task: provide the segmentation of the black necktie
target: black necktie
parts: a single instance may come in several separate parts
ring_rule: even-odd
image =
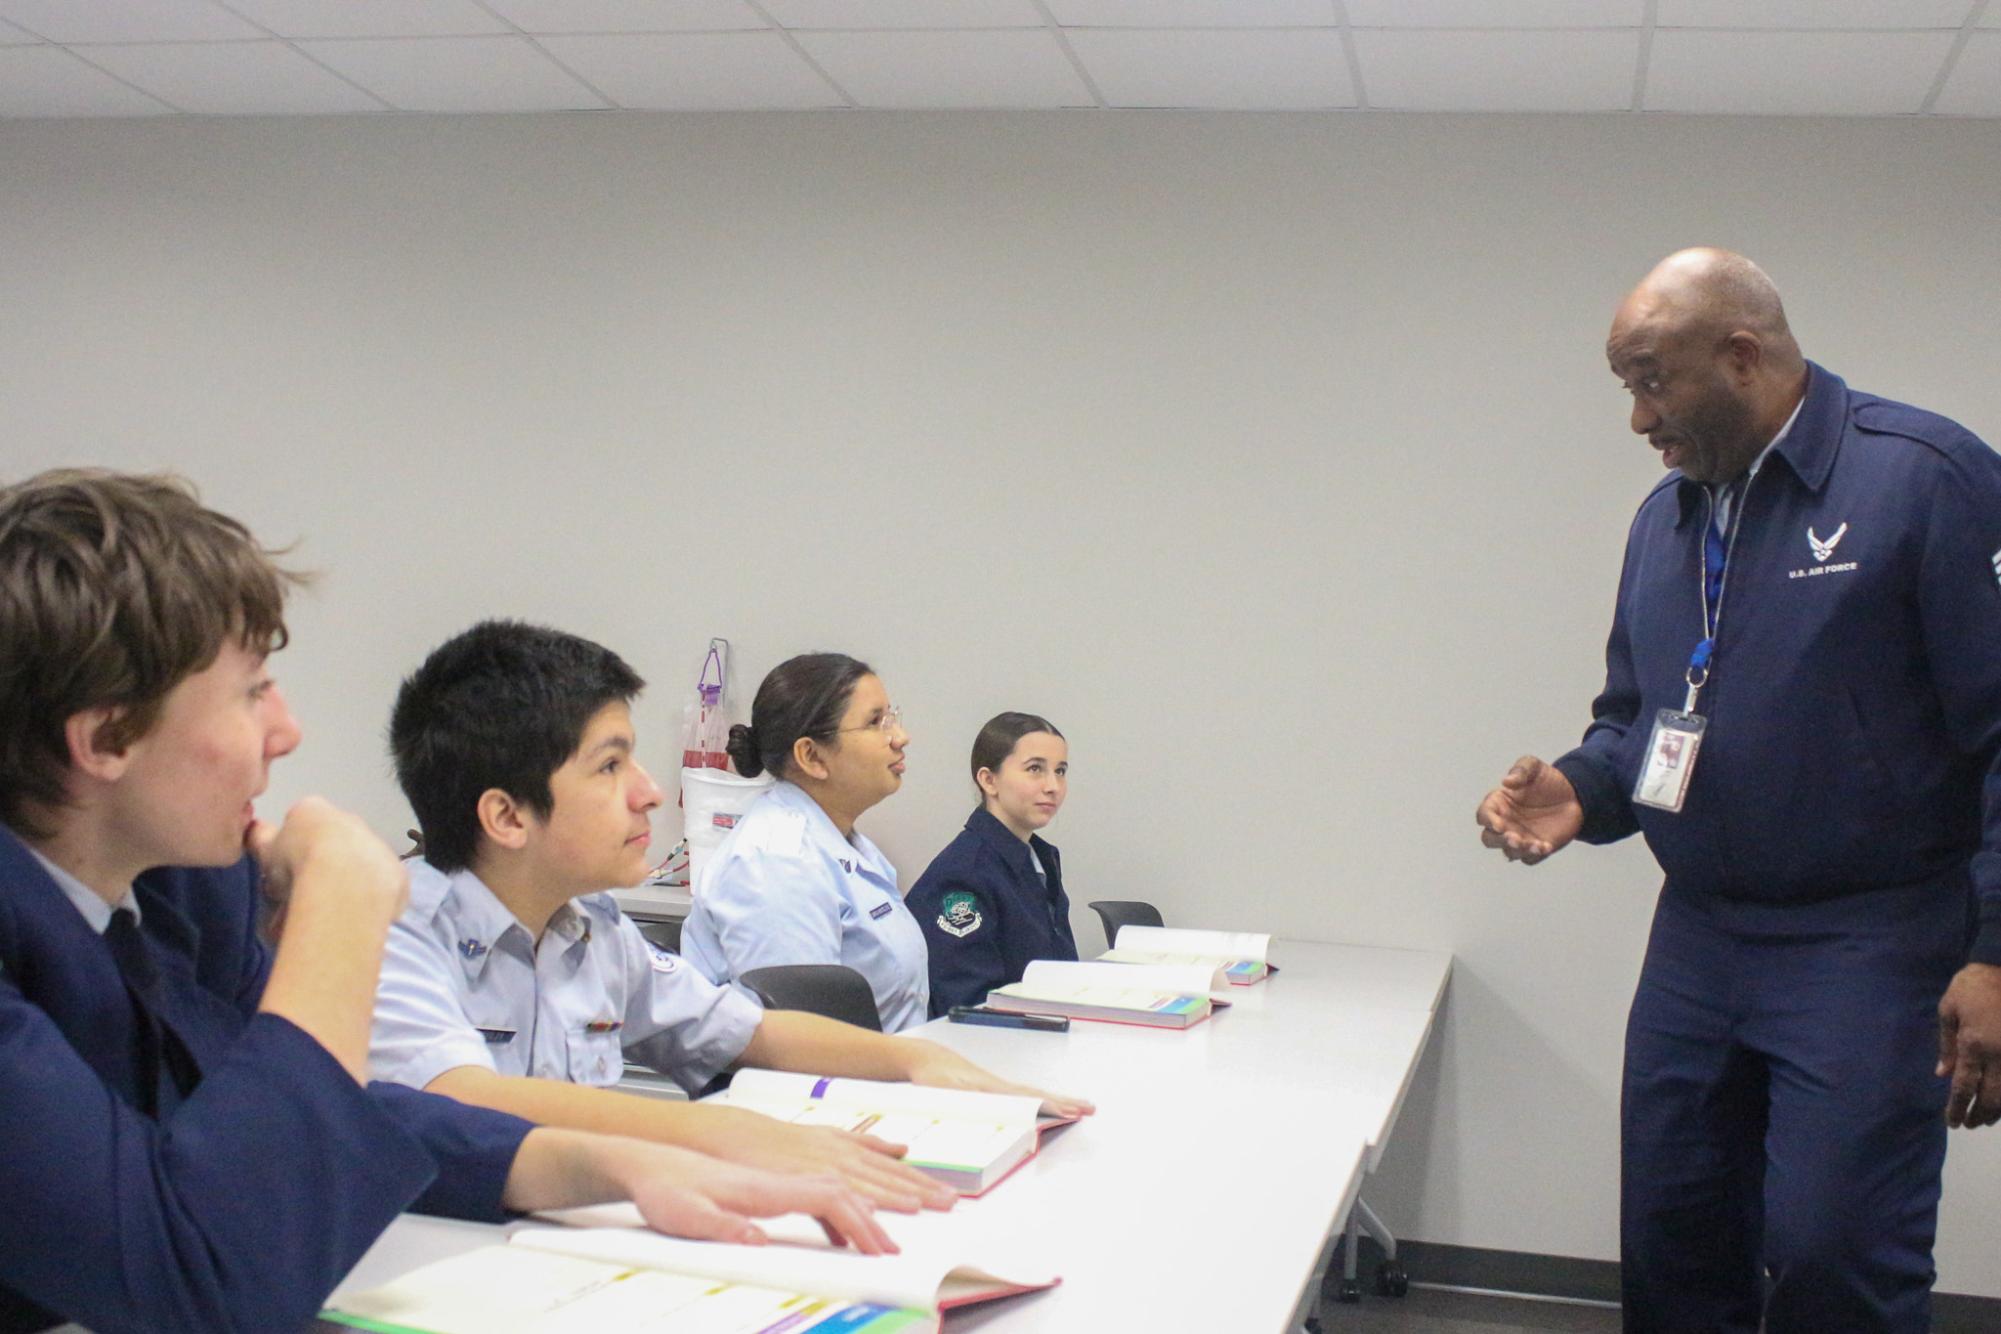
[[[160,1015],[160,982],[158,970],[133,912],[123,909],[115,911],[103,936],[118,966],[132,1004],[140,1048],[137,1092],[144,1112],[164,1119],[193,1089],[200,1075],[189,1050]]]

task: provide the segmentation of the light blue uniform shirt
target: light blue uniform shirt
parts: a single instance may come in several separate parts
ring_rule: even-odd
[[[859,830],[851,842],[843,836],[815,800],[796,785],[781,781],[754,802],[702,871],[682,940],[684,955],[712,981],[724,984],[752,969],[775,965],[838,963],[855,969],[870,983],[884,1032],[896,1032],[927,1021],[929,996],[928,957],[923,932],[903,902],[894,866]]]
[[[557,910],[538,944],[502,902],[469,869],[448,876],[420,860],[410,861],[410,904],[390,933],[376,1002],[370,1052],[373,1077],[421,1088],[449,1069],[474,1065],[509,1074],[603,1086],[618,1082],[625,1057],[658,1070],[692,1093],[734,1062],[753,1038],[764,1011],[736,989],[716,986],[676,955],[648,943],[607,892],[583,896]]]

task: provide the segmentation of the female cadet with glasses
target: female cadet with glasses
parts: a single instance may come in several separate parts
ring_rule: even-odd
[[[974,740],[970,771],[983,800],[954,840],[935,858],[906,900],[928,941],[931,1013],[937,1017],[956,1005],[979,1005],[990,990],[1021,979],[1027,963],[1036,959],[1076,960],[1077,950],[1070,926],[1057,849],[1038,835],[1055,817],[1067,794],[1067,744],[1057,727],[1037,715],[1005,711],[987,722]]]
[[[751,778],[769,769],[780,781],[753,803],[702,873],[682,939],[684,957],[718,984],[763,966],[838,962],[853,968],[869,982],[885,1033],[923,1024],[929,1015],[925,937],[901,899],[895,867],[855,825],[861,815],[901,786],[908,736],[879,679],[865,663],[841,654],[818,653],[793,657],[768,673],[754,698],[751,725],[732,727],[727,748],[740,773]]]

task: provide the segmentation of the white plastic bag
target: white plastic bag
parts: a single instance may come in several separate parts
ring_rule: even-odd
[[[735,827],[752,803],[774,784],[775,778],[767,773],[751,779],[711,767],[683,768],[681,778],[685,836],[689,857],[688,874],[691,893],[699,893],[702,871],[708,858]]]

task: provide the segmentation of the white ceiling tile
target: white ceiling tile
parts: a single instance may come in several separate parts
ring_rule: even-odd
[[[300,43],[311,55],[401,110],[470,113],[601,108],[604,103],[536,49],[527,39],[516,37],[479,37],[317,41]]]
[[[1339,20],[1332,0],[1045,0],[1058,25],[1085,27],[1101,26],[1155,28],[1190,27],[1277,27],[1336,26]]]
[[[1339,35],[1335,30],[1280,31],[1230,30],[1221,31],[1080,29],[1068,32],[1068,39],[1110,107],[1188,107],[1267,110],[1353,106],[1357,103]]]
[[[1962,52],[1935,107],[1936,112],[1951,115],[2001,116],[2001,33],[1980,32],[1973,35]]]
[[[265,35],[260,30],[209,0],[0,0],[0,16],[50,41],[64,43],[250,39]]]
[[[1665,30],[1653,35],[1643,106],[1650,111],[1801,115],[1876,115],[1914,113],[1921,108],[1954,41],[1954,33],[1733,32]]]
[[[4,22],[0,22],[0,45],[33,44],[41,40],[32,34]]]
[[[768,30],[770,25],[745,0],[485,0],[491,10],[527,33],[631,33],[692,31]]]
[[[805,32],[796,38],[809,55],[862,106],[888,108],[1051,108],[1094,104],[1092,97],[1050,33],[1023,31],[976,32],[935,31],[931,32]]]
[[[227,0],[237,13],[281,36],[291,38],[400,37],[408,36],[477,35],[510,32],[509,26],[470,0]]]
[[[169,108],[123,84],[59,47],[43,45],[0,48],[0,118],[96,116],[138,116],[168,114]]]
[[[381,105],[278,40],[249,43],[178,43],[91,47],[87,58],[111,73],[183,111],[198,114],[334,114],[382,110]]]
[[[1345,0],[1349,24],[1358,27],[1425,28],[1436,27],[1512,28],[1637,27],[1643,20],[1644,0]]]
[[[763,10],[783,27],[845,29],[1042,27],[1045,21],[1032,0],[764,0]]]
[[[749,33],[628,35],[624,36],[548,36],[541,41],[551,54],[623,108],[653,110],[800,109],[843,106],[841,96],[775,31]]]
[[[1656,23],[1658,27],[1711,27],[1757,29],[1908,29],[1960,27],[1971,12],[1973,0],[1658,0]]]
[[[1564,31],[1502,32],[1362,30],[1354,34],[1364,88],[1371,107],[1398,110],[1457,111],[1605,111],[1629,108],[1638,56],[1637,31]]]

